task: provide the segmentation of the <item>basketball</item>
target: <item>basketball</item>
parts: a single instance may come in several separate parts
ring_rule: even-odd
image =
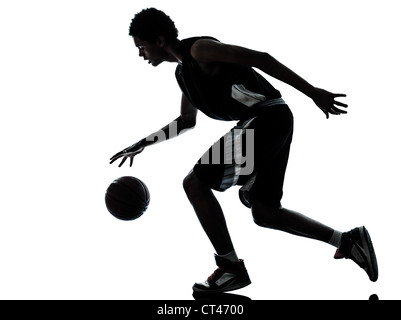
[[[109,212],[115,217],[121,220],[134,220],[140,217],[146,210],[150,201],[150,195],[147,186],[138,178],[130,176],[124,176],[113,181],[106,190],[105,199],[106,206]]]

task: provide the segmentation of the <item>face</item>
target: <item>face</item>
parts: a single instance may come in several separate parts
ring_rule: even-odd
[[[153,66],[157,66],[161,63],[165,61],[165,52],[164,52],[162,43],[158,40],[157,39],[155,43],[151,43],[147,41],[141,39],[137,37],[134,37],[134,42],[139,51],[139,56],[144,58],[144,60],[147,60],[149,64],[152,64]]]

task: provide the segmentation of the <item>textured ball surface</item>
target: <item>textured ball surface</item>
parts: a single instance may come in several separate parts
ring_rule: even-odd
[[[106,206],[109,212],[115,217],[122,220],[134,220],[140,217],[147,209],[150,201],[150,196],[149,191],[145,183],[136,177],[129,176],[125,176],[114,180],[106,190],[105,199]]]

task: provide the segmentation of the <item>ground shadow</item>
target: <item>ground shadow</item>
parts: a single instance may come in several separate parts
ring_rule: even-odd
[[[214,301],[232,301],[230,302],[237,301],[235,302],[241,301],[243,302],[248,301],[252,301],[252,299],[246,296],[242,295],[235,294],[229,293],[205,293],[193,292],[193,297],[195,300]]]

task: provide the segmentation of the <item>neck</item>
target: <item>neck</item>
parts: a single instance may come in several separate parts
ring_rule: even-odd
[[[170,44],[166,47],[166,51],[168,55],[168,57],[167,61],[182,64],[182,56],[180,51],[179,48],[180,41],[178,40],[175,42]]]

